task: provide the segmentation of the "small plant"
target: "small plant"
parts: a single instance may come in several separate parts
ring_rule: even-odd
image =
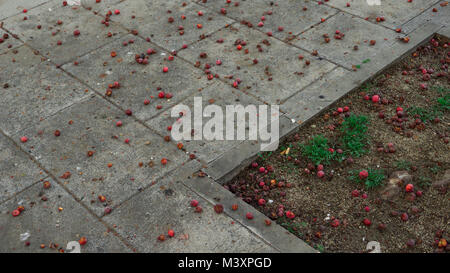
[[[425,108],[412,106],[412,107],[407,108],[406,111],[408,115],[414,117],[416,116],[420,118],[425,123],[438,117],[442,116],[442,111],[436,106]]]
[[[341,141],[346,152],[355,157],[359,157],[367,152],[366,147],[369,144],[367,130],[368,132],[368,125],[369,121],[367,116],[359,115],[351,115],[342,123],[341,132],[342,132]]]
[[[328,144],[328,139],[321,135],[317,135],[310,140],[307,145],[299,144],[301,149],[302,155],[306,157],[316,165],[323,164],[329,164],[331,160],[335,157],[335,152],[330,152],[330,148]]]
[[[438,104],[438,108],[443,111],[445,111],[450,110],[450,94],[447,94],[443,97],[441,97],[437,99]]]
[[[431,181],[432,181],[430,178],[422,176],[419,176],[418,181],[418,185],[423,188],[427,187],[431,185]]]
[[[412,164],[412,163],[406,160],[400,160],[395,163],[397,171],[398,170],[409,170],[411,168]]]
[[[364,86],[361,87],[361,91],[366,92],[366,93],[370,91],[370,90],[373,86],[374,85],[370,82],[368,82],[362,85]]]
[[[260,158],[264,161],[268,159],[272,153],[271,151],[269,152],[265,152],[259,153],[257,154],[259,158]]]
[[[383,170],[369,169],[367,170],[356,170],[350,171],[349,175],[350,173],[349,179],[354,182],[359,182],[359,183],[363,182],[366,186],[366,188],[373,188],[381,185],[385,179],[387,177],[383,174]],[[361,173],[367,173],[365,176],[361,177]]]
[[[282,226],[288,230],[290,232],[300,237],[303,236],[303,232],[302,234],[300,230],[302,226],[302,225],[296,222],[291,221],[289,220],[284,216],[280,218],[279,218],[277,222]],[[304,228],[304,225],[303,226]]]
[[[320,244],[316,244],[315,247],[319,252],[323,253],[325,250],[324,246]]]
[[[433,174],[436,174],[442,169],[437,165],[434,166],[429,168],[430,170]]]
[[[448,111],[450,108],[450,90],[443,87],[434,87],[434,89],[443,95],[436,99],[436,103],[426,108],[418,107],[412,106],[414,107],[410,107],[405,111],[411,116],[418,116],[423,122],[427,122],[436,118],[442,117],[445,111]]]

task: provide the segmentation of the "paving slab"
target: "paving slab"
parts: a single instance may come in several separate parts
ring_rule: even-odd
[[[225,17],[219,16],[216,13],[189,1],[181,0],[158,0],[154,1],[136,0],[131,1],[126,1],[116,4],[114,2],[101,8],[99,14],[105,15],[110,10],[120,9],[120,15],[111,16],[112,21],[119,22],[128,29],[133,30],[137,30],[141,36],[150,38],[155,43],[169,51],[178,50],[182,48],[184,44],[188,45],[216,31],[233,22],[233,20]],[[173,18],[173,22],[169,22],[169,18]],[[202,11],[202,16],[197,13]]]
[[[245,24],[250,23],[252,27],[266,33],[271,32],[273,36],[288,42],[295,36],[307,30],[315,25],[320,24],[322,19],[326,19],[338,12],[338,10],[325,5],[319,5],[314,1],[285,0],[281,1],[261,0],[233,1],[229,3],[225,1],[207,1],[204,4],[202,0],[197,2],[221,14],[225,11],[227,17],[231,17],[237,21]],[[259,25],[260,21],[264,24]],[[240,5],[235,5],[236,2]]]
[[[101,23],[102,18],[80,6],[63,6],[62,1],[54,0],[29,11],[25,14],[20,14],[9,18],[4,21],[3,27],[12,33],[17,35],[20,39],[28,44],[33,48],[40,51],[42,55],[48,58],[56,64],[61,65],[104,45],[125,34],[125,30],[113,22],[108,27]],[[74,30],[80,30],[79,36],[74,35]],[[59,19],[62,24],[57,24]],[[109,31],[112,36],[108,37]],[[26,15],[27,20],[23,20]],[[58,45],[59,40],[62,44]]]
[[[107,98],[119,105],[124,109],[131,109],[136,117],[143,120],[151,118],[174,105],[188,96],[211,83],[202,76],[202,72],[176,57],[170,62],[168,53],[156,49],[155,45],[130,34],[98,50],[92,52],[78,59],[79,64],[75,65],[71,63],[61,67],[67,72],[91,86],[101,94],[105,94],[109,84],[120,82],[120,88],[111,89],[112,95]],[[158,52],[149,56],[149,64],[143,65],[136,62],[135,55],[146,53],[150,47]],[[160,99],[158,96],[160,92],[170,93],[173,97]],[[118,55],[114,58],[110,57],[113,50]],[[123,42],[129,42],[132,39],[133,43],[123,46]],[[162,67],[168,67],[169,71],[165,74]],[[145,99],[149,100],[148,104],[144,104]]]
[[[399,28],[403,24],[414,18],[431,6],[440,0],[418,0],[410,1],[388,0],[381,0],[381,5],[369,5],[366,0],[332,0],[326,4],[330,6],[360,17],[366,19],[371,22],[380,24],[393,29]],[[377,17],[383,17],[385,21],[377,20]],[[351,6],[346,6],[348,2]]]
[[[186,155],[177,149],[175,144],[166,142],[159,136],[101,98],[93,97],[74,105],[35,126],[29,128],[20,134],[29,137],[29,141],[20,145],[31,154],[49,171],[62,180],[67,187],[79,199],[99,215],[103,215],[106,206],[113,208],[152,183],[156,179],[164,175],[175,168],[187,159]],[[98,200],[99,195],[105,196],[107,201],[103,203]],[[60,131],[60,136],[54,136],[55,129]],[[167,159],[167,165],[160,163],[163,158]],[[119,127],[115,124],[120,120],[123,125]],[[66,172],[70,172],[70,177],[64,178]],[[92,156],[88,155],[89,151],[93,152]],[[18,134],[14,139],[20,139]],[[124,143],[128,137],[129,143]]]
[[[16,14],[23,13],[24,8],[25,9],[29,10],[33,8],[49,1],[50,0],[13,0],[15,1],[7,0],[0,0],[0,20],[2,20],[6,18]]]
[[[305,253],[316,253],[318,252],[288,231],[279,225],[273,223],[267,227],[265,220],[269,220],[266,216],[259,212],[253,207],[234,195],[229,191],[212,179],[205,177],[196,176],[191,179],[185,179],[183,183],[213,204],[223,204],[224,212],[231,217],[237,222],[243,225],[262,238],[270,246],[276,250],[284,253],[288,252]],[[246,218],[246,213],[252,213],[254,218],[250,220]],[[238,210],[231,210],[234,204],[238,205]]]
[[[11,35],[2,29],[0,29],[0,54],[2,54],[6,52],[23,44],[22,42]]]
[[[192,179],[187,177],[201,166],[196,161],[192,161],[176,171],[177,172],[157,182],[154,187],[149,188],[128,201],[118,208],[110,215],[103,217],[104,221],[116,227],[117,232],[129,241],[138,251],[155,253],[156,252],[204,252],[229,253],[254,252],[268,245],[241,225],[225,214],[217,214],[214,210],[213,205],[183,185],[182,181]],[[198,200],[203,210],[201,213],[196,213],[194,208],[189,205],[192,199]],[[172,239],[166,234],[170,228],[174,230],[175,235]],[[158,235],[165,235],[165,241],[158,241]]]
[[[406,23],[401,26],[403,32],[407,34],[424,25],[432,23],[437,25],[446,26],[450,26],[450,6],[448,1],[440,1],[426,10],[418,16],[415,17]]]
[[[86,237],[87,243],[80,248],[80,253],[125,252],[132,252],[129,248],[103,224],[89,213],[55,182],[50,179],[51,187],[47,189],[43,189],[43,183],[36,184],[0,206],[0,252],[23,252],[56,253],[61,249],[67,252],[72,252],[67,247],[68,242],[77,241],[82,237]],[[11,212],[21,205],[26,209],[19,216],[13,217]],[[58,247],[49,247],[58,243]],[[46,247],[41,249],[41,243]]]
[[[376,25],[360,18],[341,12],[323,23],[299,36],[297,41],[293,44],[310,51],[317,50],[319,55],[347,68],[351,70],[353,65],[361,65],[365,60],[375,58],[378,51],[396,39],[397,33],[381,26]],[[339,39],[334,38],[336,31],[346,34],[343,38]],[[325,41],[324,34],[328,34],[330,40],[328,43]],[[376,41],[375,45],[370,44],[371,39]],[[356,51],[354,46],[358,46]]]
[[[15,194],[25,189],[35,183],[45,178],[48,175],[42,170],[31,160],[29,156],[20,150],[13,142],[0,133],[0,184],[1,188],[0,195],[0,203],[1,203],[10,198]]]
[[[450,26],[446,26],[446,27],[441,28],[438,33],[438,34],[442,35],[446,37],[450,37]]]
[[[310,119],[325,108],[357,86],[355,82],[351,80],[354,73],[340,67],[338,67],[311,85],[287,100],[280,108],[288,117],[295,120],[295,122],[302,122]]]
[[[196,63],[202,68],[208,63],[211,73],[216,74],[221,78],[232,84],[238,79],[242,80],[238,88],[255,96],[269,104],[279,104],[281,100],[285,99],[310,84],[335,67],[335,65],[322,59],[317,58],[302,50],[288,45],[263,33],[238,24],[234,24],[217,32],[187,49],[180,51],[178,55],[192,63]],[[247,43],[238,51],[236,43],[239,40]],[[299,55],[303,55],[304,59],[299,61]],[[217,60],[221,61],[220,65],[216,64]],[[223,39],[222,44],[216,41]],[[262,48],[262,52],[258,51],[258,47]],[[253,63],[256,58],[257,64]],[[308,59],[310,65],[306,64]]]
[[[72,78],[49,62],[42,60],[41,56],[37,55],[28,46],[22,46],[12,50],[0,56],[0,87],[2,98],[0,101],[0,127],[7,135],[11,136],[32,125],[33,125],[91,94],[85,85]]]
[[[257,107],[262,103],[238,90],[234,90],[229,86],[219,81],[215,81],[215,83],[202,90],[192,94],[190,97],[179,103],[188,107],[191,112],[190,118],[192,128],[194,128],[194,111],[203,111],[194,106],[194,98],[197,97],[202,101],[202,106],[203,110],[210,105],[219,106],[222,110],[223,116],[226,117],[226,105],[234,106],[238,104],[244,106],[253,105]],[[202,140],[195,140],[195,137],[201,137],[202,132],[194,130],[194,135],[191,140],[183,140],[181,141],[188,152],[193,153],[206,162],[209,162],[219,157],[224,152],[239,144],[242,140],[227,140],[224,134],[221,140],[206,140],[203,134]],[[189,118],[187,115],[182,117],[178,116],[174,117],[170,116],[173,108],[167,110],[155,118],[147,121],[148,125],[164,135],[171,135],[171,131],[168,131],[168,127],[173,125],[177,122],[181,123],[183,118]],[[246,136],[248,137],[249,128],[247,117],[245,128]],[[233,130],[237,132],[237,119],[235,115]],[[203,127],[212,117],[203,117]],[[222,124],[224,132],[226,131],[226,120]]]

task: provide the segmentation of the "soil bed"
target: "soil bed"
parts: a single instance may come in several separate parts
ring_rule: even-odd
[[[369,241],[380,242],[382,252],[450,252],[445,240],[450,238],[450,197],[447,189],[450,171],[449,134],[450,80],[448,69],[450,60],[449,39],[441,37],[435,38],[370,82],[341,99],[329,110],[304,125],[274,152],[259,154],[258,159],[231,181],[225,187],[272,219],[320,251],[327,252],[365,252]],[[405,171],[403,176],[396,175],[395,171]],[[312,139],[317,141],[310,146]]]

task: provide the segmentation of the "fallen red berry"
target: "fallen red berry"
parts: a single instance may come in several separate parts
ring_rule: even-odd
[[[359,177],[361,180],[362,180],[367,178],[369,174],[368,173],[366,170],[362,170],[361,172],[360,170]]]
[[[369,226],[371,225],[371,221],[369,219],[365,218],[363,221],[364,225]]]
[[[411,184],[407,184],[405,188],[406,192],[413,192],[414,188],[415,187]]]
[[[168,236],[170,237],[174,237],[175,234],[173,230],[170,229],[168,232]]]
[[[261,206],[263,206],[267,203],[266,202],[265,200],[261,198],[261,199],[258,200],[258,204]]]
[[[194,201],[193,199],[190,203],[191,207],[197,207],[199,203],[198,201],[194,199]]]
[[[81,245],[85,245],[87,242],[87,238],[85,237],[81,237],[79,241],[80,246]]]
[[[214,211],[219,214],[220,214],[222,213],[224,208],[223,209],[223,205],[219,204],[216,204],[214,207]]]
[[[290,219],[294,219],[295,218],[295,214],[293,212],[289,211],[286,212],[286,217]]]

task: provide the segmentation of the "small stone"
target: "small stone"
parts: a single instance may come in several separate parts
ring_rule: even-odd
[[[407,184],[412,182],[413,178],[412,174],[411,176],[407,171],[394,171],[390,176],[390,178],[396,178],[402,180],[403,183]]]

